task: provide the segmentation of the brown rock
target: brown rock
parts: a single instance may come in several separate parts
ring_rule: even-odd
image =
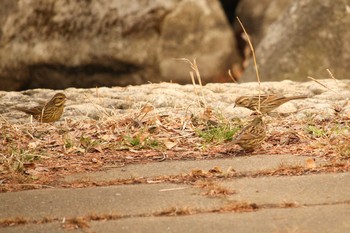
[[[260,76],[262,81],[290,79],[296,81],[305,81],[309,75],[319,79],[324,78],[331,78],[326,70],[329,67],[336,79],[342,79],[349,78],[350,50],[350,45],[349,41],[350,35],[350,0],[333,1],[329,0],[322,1],[312,0],[299,0],[293,2],[288,10],[283,13],[268,29],[266,35],[260,43],[257,48],[256,54],[258,63]],[[251,61],[249,68],[243,73],[242,81],[255,81],[255,72]]]
[[[189,65],[176,60],[173,58],[190,58],[188,59],[198,58],[197,61],[200,71],[202,80],[206,83],[211,80],[211,77],[217,77],[226,74],[232,62],[239,60],[237,53],[235,54],[235,46],[232,32],[218,2],[216,1],[207,1],[212,4],[206,4],[206,1],[201,1],[183,0],[174,11],[167,16],[164,22],[160,39],[160,47],[159,54],[161,75],[169,80],[174,80],[181,83],[189,83],[190,79],[188,73],[189,69]]]
[[[188,66],[172,59],[178,57],[197,58],[204,83],[226,72],[234,57],[234,41],[226,19],[217,0],[179,0],[157,1],[145,0],[141,1],[103,0],[86,1],[60,0],[42,0],[30,1],[18,0],[18,10],[10,14],[2,24],[0,19],[2,35],[0,43],[0,89],[9,90],[43,87],[47,88],[60,89],[72,86],[79,87],[107,86],[135,84],[173,80],[175,82],[190,82]]]
[[[238,5],[236,11],[236,15],[239,17],[248,33],[253,44],[257,46],[261,40],[266,34],[268,28],[288,7],[292,1],[290,0],[262,0],[258,1],[252,0],[241,0]],[[239,31],[244,32],[236,19],[234,22],[234,28],[236,32]]]

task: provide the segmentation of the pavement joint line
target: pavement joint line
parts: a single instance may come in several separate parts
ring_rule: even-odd
[[[70,188],[75,185],[79,184],[83,184],[81,188],[96,186],[128,185],[146,184],[163,183],[186,184],[192,184],[197,181],[202,180],[221,181],[224,179],[228,180],[233,179],[248,178],[246,177],[254,178],[268,176],[293,176],[310,175],[324,173],[328,174],[331,173],[340,173],[349,172],[350,168],[349,164],[343,163],[345,164],[340,163],[336,164],[326,164],[319,166],[315,168],[310,168],[304,167],[300,165],[295,165],[273,169],[269,169],[251,172],[233,172],[211,173],[210,170],[208,171],[201,170],[204,174],[194,175],[189,173],[174,175],[170,175],[150,177],[139,177],[124,179],[118,179],[106,181],[94,181],[89,178],[88,179],[84,178],[79,180],[76,180],[71,182],[65,181],[58,185],[57,187],[64,188]]]
[[[322,206],[340,205],[345,204],[350,205],[350,200],[336,202],[309,204],[288,203],[284,202],[279,204],[273,203],[257,204],[253,203],[230,201],[226,204],[215,208],[208,209],[185,207],[171,207],[158,211],[153,211],[152,213],[130,214],[125,214],[123,215],[110,213],[106,214],[88,214],[84,216],[78,216],[70,218],[59,218],[55,217],[49,218],[45,217],[41,219],[30,219],[22,217],[15,217],[3,219],[0,219],[0,229],[3,228],[21,225],[56,223],[62,223],[64,229],[67,222],[67,225],[76,223],[78,226],[89,227],[88,223],[94,221],[104,221],[144,217],[171,217],[192,215],[214,213],[236,213],[251,212],[266,209],[285,209]]]

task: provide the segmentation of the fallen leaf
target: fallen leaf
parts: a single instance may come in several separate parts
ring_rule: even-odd
[[[222,169],[220,167],[216,166],[208,171],[211,173],[222,173]]]
[[[34,141],[36,142],[32,142],[28,143],[28,147],[29,149],[33,149],[37,148],[37,146],[41,143],[38,141]]]
[[[164,146],[165,145],[167,149],[171,149],[177,145],[177,142],[166,141],[168,142],[164,142]]]
[[[154,108],[152,105],[148,104],[144,106],[140,112],[141,113],[146,114],[151,111],[155,109]]]
[[[316,168],[316,166],[315,159],[313,158],[308,158],[310,159],[306,159],[305,163],[306,161],[306,168]]]

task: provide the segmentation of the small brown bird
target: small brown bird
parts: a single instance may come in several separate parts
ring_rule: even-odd
[[[306,96],[297,96],[285,97],[281,95],[261,95],[260,98],[260,112],[262,113],[266,113],[270,112],[278,107],[283,104],[291,100],[302,99],[304,99],[308,97]],[[244,96],[238,97],[235,101],[235,106],[244,107],[254,111],[259,110],[258,108],[259,102],[259,96],[257,95],[255,96]]]
[[[266,136],[266,126],[263,121],[261,115],[259,115],[254,118],[252,122],[243,128],[233,139],[233,144],[237,144],[245,150],[252,150],[257,147],[261,145],[264,140]]]
[[[66,96],[62,93],[56,93],[52,98],[52,99],[43,105],[40,105],[29,109],[23,108],[18,108],[16,109],[26,113],[33,116],[33,118],[34,118],[40,122],[45,123],[53,122],[59,120],[63,113],[64,108],[64,104],[66,100]]]

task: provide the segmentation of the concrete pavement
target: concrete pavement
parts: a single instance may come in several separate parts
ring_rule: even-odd
[[[34,190],[0,194],[0,222],[11,222],[13,226],[0,226],[0,233],[21,232],[94,232],[98,233],[107,232],[350,232],[350,173],[321,173],[298,176],[255,176],[223,178],[215,180],[201,178],[200,182],[175,184],[164,182],[145,184],[126,184],[97,187],[75,188],[57,188]],[[141,177],[149,178],[165,175],[176,175],[187,174],[194,169],[208,170],[218,166],[224,171],[230,167],[241,173],[257,172],[269,169],[277,169],[282,165],[286,167],[303,166],[309,157],[288,155],[260,155],[222,159],[195,161],[174,161],[143,164],[110,169],[102,172],[74,175],[63,178],[61,182],[77,182],[81,179],[88,179],[94,181],[103,181]],[[316,166],[325,162],[320,159],[316,159]],[[217,190],[220,195],[213,195]]]

